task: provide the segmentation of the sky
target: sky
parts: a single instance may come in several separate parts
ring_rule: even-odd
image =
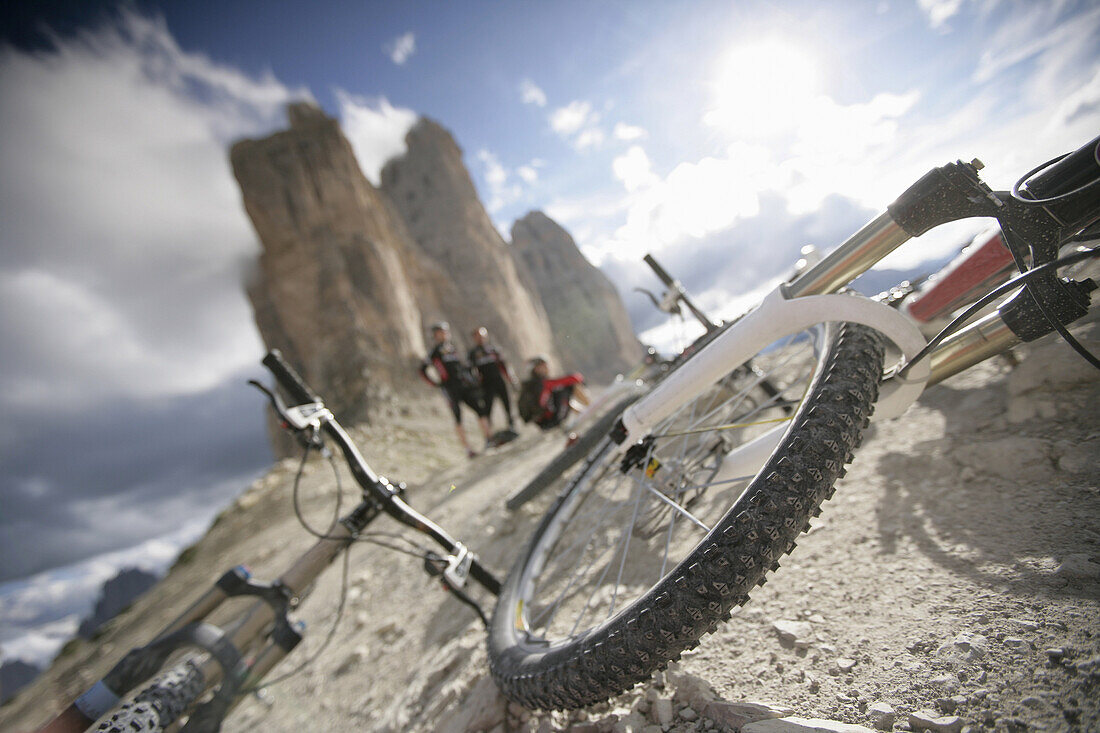
[[[1008,188],[1026,169],[1086,142],[1100,131],[1100,3],[1079,1],[933,0],[677,2],[673,1],[481,2],[73,2],[48,0],[0,10],[0,415],[0,527],[0,655],[44,663],[91,606],[98,584],[127,563],[159,569],[270,463],[261,402],[243,383],[259,375],[263,348],[242,289],[259,249],[227,162],[228,144],[282,128],[287,101],[310,98],[340,120],[368,178],[376,182],[383,162],[403,151],[403,136],[420,114],[452,130],[489,214],[506,239],[514,219],[540,208],[571,232],[584,253],[617,284],[642,339],[667,347],[690,334],[690,327],[664,320],[633,287],[659,287],[640,259],[652,252],[716,318],[736,315],[785,275],[806,243],[828,250],[873,217],[931,166],[978,157],[993,188]],[[932,232],[898,251],[883,267],[908,270],[947,257],[983,225],[971,222]]]

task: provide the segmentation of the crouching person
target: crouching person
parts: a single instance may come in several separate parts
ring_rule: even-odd
[[[545,431],[565,422],[572,411],[578,411],[589,403],[589,397],[584,385],[583,376],[578,372],[555,378],[550,378],[547,361],[541,357],[536,357],[530,361],[530,375],[521,385],[518,401],[518,412],[523,421],[533,423]]]

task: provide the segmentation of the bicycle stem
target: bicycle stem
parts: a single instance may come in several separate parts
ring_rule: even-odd
[[[964,218],[996,217],[1018,267],[1023,270],[1026,257],[1035,265],[1055,257],[1061,232],[1076,230],[1096,218],[1097,195],[1095,191],[1096,157],[1100,136],[1054,165],[1049,164],[1034,180],[1045,183],[1055,167],[1070,170],[1072,204],[1056,210],[1022,205],[1014,192],[993,192],[976,174],[984,166],[977,160],[967,163],[959,162],[933,169],[904,192],[884,213],[874,219],[786,288],[786,296],[793,298],[837,292],[903,243],[939,225]],[[1046,280],[1030,282],[1022,293],[1004,304],[1000,310],[946,338],[930,355],[931,369],[929,387],[1019,343],[1031,341],[1057,327],[1051,322],[1066,324],[1083,314],[1087,302],[1077,290],[1062,285],[1052,273]]]

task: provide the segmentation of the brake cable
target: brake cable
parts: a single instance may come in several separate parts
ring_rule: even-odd
[[[1032,279],[1062,267],[1068,266],[1100,255],[1100,247],[1078,252],[1062,257],[1029,270],[1014,277],[978,300],[949,323],[897,372],[896,376],[903,378],[916,363],[925,358],[941,343],[983,308],[1004,294],[1016,289]],[[1081,346],[1068,332],[1062,336],[1093,366],[1100,369],[1100,360]],[[1059,333],[1065,328],[1058,323]],[[1040,299],[1033,298],[1037,304]]]

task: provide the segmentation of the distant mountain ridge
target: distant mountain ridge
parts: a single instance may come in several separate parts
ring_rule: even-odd
[[[556,349],[564,362],[583,372],[588,379],[603,382],[610,381],[624,366],[640,360],[642,347],[633,333],[630,318],[617,290],[603,273],[584,258],[570,234],[541,211],[532,211],[514,223],[511,232],[513,251],[524,265],[533,290],[537,292],[549,316]]]
[[[4,703],[16,694],[23,688],[35,680],[43,670],[20,659],[5,661],[0,667],[0,704]]]
[[[152,573],[132,566],[121,570],[114,576],[103,583],[97,600],[91,613],[80,622],[76,636],[88,640],[93,639],[101,627],[127,608],[138,598],[158,583],[158,577]],[[11,659],[0,665],[0,705],[31,683],[42,673],[43,669],[20,659]]]
[[[92,639],[102,625],[116,616],[157,583],[158,577],[152,573],[133,567],[121,569],[114,577],[105,582],[101,588],[100,594],[91,614],[80,622],[77,633],[83,639]]]

